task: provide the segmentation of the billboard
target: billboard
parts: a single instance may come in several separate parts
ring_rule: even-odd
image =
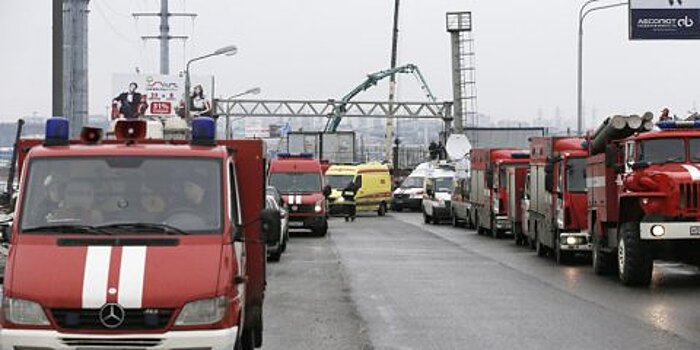
[[[323,133],[317,132],[290,132],[288,135],[286,152],[293,154],[310,153],[315,157],[335,163],[353,163],[355,160],[355,132],[349,132]]]
[[[630,40],[695,40],[700,39],[700,0],[630,0],[629,12]]]
[[[464,129],[464,133],[473,148],[510,148],[529,149],[529,139],[532,137],[545,136],[546,132],[545,128],[536,127],[516,128],[490,128],[468,127]]]
[[[147,107],[145,114],[146,116],[171,117],[177,115],[177,110],[184,105],[185,87],[185,80],[184,75],[156,75],[128,74],[114,74],[112,80],[112,93],[114,98],[120,94],[126,92],[131,82],[135,82],[138,86],[137,91],[146,97]],[[209,76],[191,76],[191,86],[202,85],[206,97],[210,100],[213,92],[213,77]]]

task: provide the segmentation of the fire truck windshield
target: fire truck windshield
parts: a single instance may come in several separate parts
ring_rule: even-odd
[[[700,163],[700,138],[694,138],[689,140],[690,161],[694,163]]]
[[[646,162],[650,164],[660,164],[667,163],[684,162],[686,158],[685,153],[684,139],[670,139],[656,139],[641,141],[639,144],[637,159],[638,162]]]
[[[272,173],[270,177],[270,185],[277,188],[282,193],[301,193],[320,192],[322,187],[321,182],[321,178],[319,173]]]
[[[221,232],[223,212],[222,199],[221,163],[218,159],[174,157],[84,157],[37,158],[30,162],[28,178],[25,185],[20,216],[20,231],[24,233],[81,233],[130,234],[141,233],[208,234]]]
[[[586,182],[585,178],[586,164],[586,158],[570,158],[567,162],[566,170],[567,174],[567,188],[568,192],[586,192]]]

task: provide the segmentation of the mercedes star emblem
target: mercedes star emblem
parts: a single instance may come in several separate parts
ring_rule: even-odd
[[[123,307],[118,304],[113,303],[109,303],[104,305],[100,310],[99,315],[99,319],[103,326],[110,329],[114,329],[120,327],[124,322],[126,317],[126,313]]]

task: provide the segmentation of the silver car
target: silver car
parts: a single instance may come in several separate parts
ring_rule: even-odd
[[[275,244],[267,246],[267,253],[270,261],[279,261],[283,252],[286,250],[287,243],[289,239],[289,213],[286,204],[283,204],[282,198],[280,192],[274,187],[268,185],[266,193],[266,207],[269,209],[273,209],[279,211],[280,215],[280,227],[279,238]]]

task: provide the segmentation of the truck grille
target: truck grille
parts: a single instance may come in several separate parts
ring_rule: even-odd
[[[121,330],[153,330],[166,328],[173,314],[173,309],[125,309],[126,315],[124,322],[118,329]],[[99,309],[54,309],[50,311],[59,328],[64,329],[87,330],[102,330],[107,329],[101,322],[99,318]]]
[[[394,198],[399,199],[407,199],[411,196],[408,194],[396,194],[395,196],[394,194]]]
[[[315,210],[315,205],[311,204],[302,204],[300,205],[293,205],[290,207],[293,212],[298,212],[302,213],[309,212],[314,212]]]
[[[142,338],[124,339],[98,338],[61,338],[61,342],[65,345],[71,347],[87,347],[112,349],[116,347],[123,348],[130,348],[139,349],[158,346],[162,343],[161,339]]]
[[[696,183],[686,183],[679,186],[679,202],[680,209],[691,210],[697,210],[699,206],[699,200],[698,196],[700,193],[700,184]]]

